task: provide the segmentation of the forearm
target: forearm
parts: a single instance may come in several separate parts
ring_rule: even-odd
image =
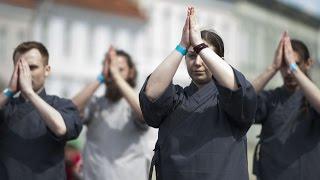
[[[256,92],[257,93],[258,93],[262,90],[263,90],[266,85],[275,74],[276,74],[277,71],[272,65],[270,66],[261,74],[255,79],[252,81],[252,85],[254,88]]]
[[[308,101],[317,112],[320,113],[320,91],[318,87],[302,72],[298,67],[297,70],[297,71],[293,73],[302,90],[303,91],[305,96]]]
[[[92,96],[99,87],[100,86],[100,82],[97,80],[95,80],[95,81],[86,86],[85,88],[80,91],[77,95],[72,98],[73,103],[74,103],[80,112],[82,112]]]
[[[112,76],[114,77],[114,80],[122,94],[123,94],[124,98],[126,99],[133,110],[138,117],[139,121],[141,121],[143,124],[144,122],[144,121],[142,113],[139,102],[139,98],[138,95],[134,90],[127,82],[127,81],[122,78],[121,75]]]
[[[65,135],[67,131],[67,129],[64,121],[63,118],[60,113],[51,106],[48,104],[40,97],[34,92],[32,92],[27,95],[28,98],[37,110],[47,126],[56,136],[60,137]]]
[[[153,72],[149,78],[146,87],[146,94],[148,98],[152,101],[154,101],[160,97],[171,82],[177,70],[182,59],[182,54],[175,50],[171,52],[171,53]]]
[[[0,109],[2,109],[9,100],[10,99],[6,96],[5,96],[3,92],[1,92],[0,97]]]
[[[200,52],[199,54],[213,75],[214,77],[218,82],[221,85],[232,90],[234,90],[238,88],[235,78],[233,70],[229,64],[216,54],[213,50],[209,48],[206,48],[201,51]]]

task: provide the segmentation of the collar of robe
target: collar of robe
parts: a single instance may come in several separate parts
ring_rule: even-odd
[[[47,94],[46,93],[45,88],[43,88],[39,90],[37,94],[43,99],[45,98]],[[28,100],[27,100],[23,97],[21,93],[20,94],[18,98],[18,99],[21,103],[28,102]]]
[[[208,95],[212,94],[216,94],[218,91],[214,81],[213,79],[206,84],[200,88],[192,81],[188,87],[187,86],[186,92],[190,98],[191,97],[194,98],[197,102],[201,102],[203,99],[208,97]]]

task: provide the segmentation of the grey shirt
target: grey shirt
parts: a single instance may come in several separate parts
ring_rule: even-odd
[[[104,97],[94,97],[86,108],[84,120],[87,125],[87,140],[84,151],[84,175],[85,179],[96,180],[130,180],[134,179],[141,180],[147,179],[147,170],[149,163],[146,154],[145,136],[147,131],[147,126],[139,121],[132,111],[132,109],[125,99],[122,99],[117,102],[112,102]]]

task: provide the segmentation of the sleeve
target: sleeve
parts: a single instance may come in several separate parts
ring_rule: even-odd
[[[13,113],[13,108],[14,110],[13,102],[11,102],[15,100],[13,99],[12,99],[6,103],[1,109],[0,107],[0,125],[8,116],[8,115]]]
[[[97,101],[98,103],[98,97],[94,96],[90,99],[90,100],[86,107],[85,107],[82,117],[81,115],[83,123],[83,124],[88,125],[93,118],[94,117],[94,113],[96,112],[98,104]]]
[[[150,76],[146,79],[146,80],[139,94],[139,96],[140,106],[146,123],[150,126],[155,128],[159,128],[159,127],[162,122],[175,108],[182,100],[182,93],[183,89],[180,86],[171,84],[167,87],[163,94],[155,101],[154,102],[150,101],[146,95],[145,90],[148,80]]]
[[[257,109],[255,117],[255,124],[263,124],[266,120],[270,111],[269,102],[272,102],[273,100],[272,91],[261,91],[257,96]]]
[[[136,126],[138,130],[145,131],[149,130],[148,129],[148,126],[146,122],[141,121],[138,116],[129,105],[128,109],[129,113],[128,111],[129,119],[133,121]]]
[[[257,101],[257,97],[254,89],[252,86],[240,72],[235,69],[233,69],[236,81],[239,87],[237,90],[231,90],[222,86],[217,82],[216,83],[219,95],[218,94],[219,104],[222,109],[227,115],[232,122],[242,129],[247,131],[253,123],[256,111]]]
[[[82,124],[79,112],[76,107],[72,102],[71,100],[56,98],[56,99],[54,102],[53,106],[61,115],[65,123],[67,130],[66,135],[60,140],[66,140],[66,141],[74,139],[76,139],[79,135],[82,129]]]
[[[314,118],[318,120],[320,120],[320,113],[316,111],[318,110],[314,109],[316,108],[310,107],[311,111],[311,116]],[[311,106],[311,105],[310,104],[310,106]]]
[[[5,117],[5,115],[4,108],[1,108],[0,111],[0,124],[4,121]]]

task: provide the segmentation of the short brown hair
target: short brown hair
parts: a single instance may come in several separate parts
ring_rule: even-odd
[[[42,57],[44,66],[45,65],[48,65],[49,61],[49,55],[48,51],[44,45],[42,43],[34,41],[29,41],[19,44],[15,49],[13,55],[13,60],[15,60],[17,54],[23,54],[28,51],[32,49],[38,49]]]

